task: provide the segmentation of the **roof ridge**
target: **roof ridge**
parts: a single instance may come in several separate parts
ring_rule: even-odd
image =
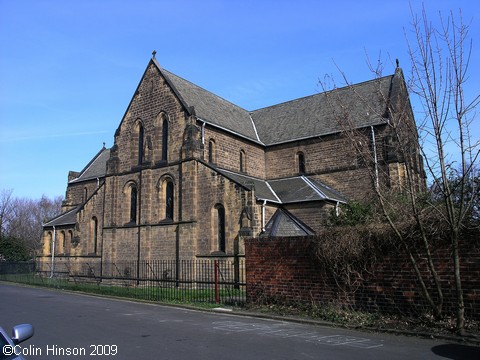
[[[265,145],[261,139],[260,139],[257,129],[257,127],[251,115],[251,113],[249,113],[249,117],[253,127],[257,140],[263,145]]]
[[[301,227],[303,231],[307,232],[312,232],[314,233],[313,229],[312,229],[305,223],[304,222],[289,211],[286,209],[282,207],[280,207],[279,210],[283,212],[283,214],[287,216],[290,220],[294,221],[297,225]]]
[[[376,78],[372,79],[363,81],[358,83],[348,84],[344,86],[320,92],[313,94],[300,97],[284,101],[279,103],[263,107],[250,112],[253,113],[266,109],[272,108],[283,105],[293,102],[302,100],[332,93],[333,92],[345,91],[353,87],[363,86],[369,83],[377,81],[385,80],[388,78],[393,78],[395,74],[383,76]]]
[[[79,173],[79,175],[74,179],[70,181],[73,181],[79,178],[89,169],[102,153],[106,150],[108,150],[104,145],[101,150],[95,155]]]
[[[305,178],[311,186],[315,187],[317,190],[322,192],[325,196],[327,198],[341,202],[345,202],[345,197],[342,193],[335,189],[329,186],[321,181],[305,176]],[[340,197],[340,199],[339,198],[335,198],[335,199],[328,195],[318,188],[318,185],[333,193],[338,197]],[[341,198],[342,196],[343,198],[342,200]]]
[[[304,175],[300,175],[301,179],[316,192],[317,192],[317,194],[324,198],[328,198],[328,196],[326,196],[326,194],[319,189],[306,177]]]
[[[172,75],[177,78],[188,83],[189,84],[201,90],[209,93],[217,98],[234,106],[246,112],[247,113],[249,113],[249,111],[242,107],[237,104],[233,103],[232,101],[228,100],[221,96],[209,90],[208,90],[201,86],[196,84],[191,81],[184,78],[164,68],[160,67],[161,71],[163,71],[167,73],[167,75]]]
[[[277,203],[282,204],[282,200],[279,197],[275,191],[271,186],[268,180],[246,174],[240,173],[234,171],[221,168],[218,168],[218,171],[222,173],[223,172],[241,177],[243,177],[248,179],[252,179],[257,181],[262,182],[265,184],[277,201]],[[266,200],[263,198],[258,197],[258,199],[261,199]],[[226,176],[225,174],[222,175]]]
[[[270,183],[266,180],[265,179],[265,183],[266,185],[275,197],[277,199],[278,203],[283,204],[282,200],[280,199],[275,190],[271,187]]]
[[[270,236],[280,236],[285,237],[298,236],[305,236],[314,235],[315,231],[294,215],[286,209],[279,206],[266,225],[265,228],[260,235],[261,237]],[[293,229],[294,233],[278,235],[278,231],[281,230],[280,227],[282,225],[283,219],[294,224],[295,229]],[[299,230],[303,235],[299,235]]]

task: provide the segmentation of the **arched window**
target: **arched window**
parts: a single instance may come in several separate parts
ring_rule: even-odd
[[[60,231],[59,234],[57,241],[58,245],[58,249],[57,253],[60,254],[64,254],[65,252],[65,231]]]
[[[96,217],[94,216],[91,221],[91,227],[92,245],[93,253],[97,254],[98,235],[98,221]]]
[[[210,139],[208,149],[208,162],[212,164],[216,163],[215,162],[215,141],[212,139]]]
[[[244,149],[240,150],[240,172],[246,172],[246,155]]]
[[[298,171],[300,174],[304,174],[306,172],[305,165],[305,157],[303,153],[301,152],[300,151],[297,155]]]
[[[157,195],[157,203],[162,205],[158,209],[158,218],[160,222],[166,222],[168,223],[173,221],[175,217],[175,183],[174,179],[170,174],[166,174],[160,178],[156,188],[158,192]]]
[[[220,204],[216,204],[213,213],[213,220],[214,224],[213,224],[215,248],[214,251],[226,252],[225,226],[225,208]]]
[[[71,250],[73,239],[73,231],[71,230],[70,229],[67,233],[68,238],[67,239],[66,244],[67,248],[66,253],[69,254]]]
[[[168,159],[168,120],[165,114],[162,117],[163,120],[162,125],[162,161],[167,161]]]
[[[396,144],[395,138],[391,135],[389,135],[384,138],[384,152],[385,160],[390,163],[390,162],[394,162],[398,161],[397,153]]]
[[[218,250],[225,252],[225,209],[223,206],[219,206],[217,210],[218,212]]]
[[[52,233],[50,232],[48,232],[45,238],[44,247],[44,253],[47,254],[51,254],[52,252],[53,244],[53,240]]]
[[[174,218],[174,185],[172,181],[167,181],[166,185],[165,196],[165,218],[171,220],[175,219]]]
[[[56,255],[59,254],[63,253],[62,252],[61,246],[63,242],[62,239],[62,231],[58,230],[56,230],[55,235],[55,248],[54,250]]]
[[[129,222],[132,223],[136,223],[137,221],[137,187],[133,185],[130,188],[130,211]]]
[[[138,165],[140,165],[143,163],[144,153],[144,129],[142,125],[142,124],[139,123],[138,136]]]

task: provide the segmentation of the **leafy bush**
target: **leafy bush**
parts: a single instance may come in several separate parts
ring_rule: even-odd
[[[29,252],[27,248],[24,243],[20,240],[12,237],[2,237],[0,240],[0,261],[22,261],[29,260],[30,256],[29,257]]]
[[[326,222],[326,226],[352,226],[369,222],[374,214],[374,207],[372,203],[364,202],[358,202],[352,201],[351,203],[341,205],[337,215],[337,210],[335,209],[330,210],[330,212]]]

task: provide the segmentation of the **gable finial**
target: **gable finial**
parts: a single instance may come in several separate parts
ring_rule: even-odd
[[[397,57],[396,62],[396,67],[399,68],[399,60]]]
[[[152,55],[152,59],[155,59],[156,57],[156,50],[153,50]]]

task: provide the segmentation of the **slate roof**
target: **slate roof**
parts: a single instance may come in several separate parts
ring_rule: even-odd
[[[248,111],[178,76],[162,68],[154,57],[152,60],[178,97],[188,112],[193,113],[200,121],[225,130],[255,142],[266,146],[337,133],[342,130],[335,117],[347,113],[357,127],[382,124],[386,120],[380,115],[386,113],[386,100],[400,95],[399,81],[403,81],[402,71],[398,68],[393,75],[314,95],[301,98],[253,111]],[[322,201],[347,202],[346,198],[340,193],[320,182],[305,176],[300,176],[268,181],[221,169],[216,169],[224,176],[248,188],[254,187],[257,198],[280,204],[295,203],[309,201]],[[70,184],[106,176],[106,164],[110,156],[110,150],[103,147]],[[44,226],[75,225],[77,207],[47,222]],[[284,213],[278,215],[282,223],[288,223],[292,218]]]
[[[265,231],[260,234],[260,237],[285,237],[308,236],[314,235],[315,233],[312,229],[285,209],[281,208],[278,208],[265,227]]]
[[[261,179],[238,173],[223,169],[218,169],[216,170],[224,176],[245,187],[249,189],[254,188],[257,199],[261,200],[265,200],[276,203],[281,203],[281,200],[277,197],[275,193],[272,189],[267,181]]]
[[[339,192],[318,181],[306,176],[297,176],[299,177],[294,177],[268,181],[269,185],[283,204],[313,201],[323,201],[327,200],[335,202],[340,202],[344,203],[347,201],[346,197]]]
[[[318,94],[253,111],[251,115],[254,121],[261,140],[267,145],[271,145],[341,132],[342,128],[338,121],[338,117],[347,114],[357,128],[385,123],[385,119],[380,116],[386,113],[387,106],[385,101],[388,97],[393,76],[388,76],[382,78]]]
[[[252,120],[248,111],[186,80],[160,67],[160,71],[169,82],[187,107],[193,107],[196,115],[200,120],[207,123],[235,133],[252,141],[259,142],[259,140]]]
[[[328,201],[346,203],[348,199],[339,192],[320,182],[306,176],[299,176],[274,180],[264,180],[223,169],[216,169],[224,176],[247,188],[254,187],[256,196],[258,200],[264,200],[275,203],[282,204],[286,204],[313,201]]]
[[[404,78],[400,68],[392,75],[313,95],[252,111],[248,111],[188,81],[162,68],[154,58],[153,61],[189,112],[192,106],[199,120],[231,132],[237,135],[267,146],[298,140],[326,135],[342,131],[341,127],[335,117],[348,113],[355,125],[359,127],[382,124],[386,122],[382,116],[387,110],[387,100],[395,90],[391,89],[395,77]]]
[[[80,182],[104,177],[106,174],[106,164],[110,156],[110,150],[103,147],[84,168],[75,179],[69,181],[69,184],[79,183]],[[43,226],[46,227],[74,225],[76,224],[76,216],[82,205],[80,205],[66,212],[61,214],[54,218],[47,221]]]
[[[71,183],[75,183],[88,180],[105,177],[106,173],[106,164],[110,156],[110,149],[106,149],[104,146],[95,156],[85,167],[80,173],[78,177],[68,182]]]
[[[62,226],[71,225],[75,225],[77,212],[78,211],[80,207],[76,207],[46,222],[43,226],[45,227]]]

